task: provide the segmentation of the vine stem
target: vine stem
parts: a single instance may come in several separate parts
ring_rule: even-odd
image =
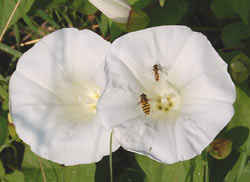
[[[110,174],[110,182],[113,182],[113,175],[112,160],[112,132],[111,130],[110,139],[110,149],[109,160]]]
[[[38,155],[38,159],[41,170],[43,179],[43,182],[47,182],[46,178],[42,164],[40,157]]]
[[[1,34],[0,39],[0,43],[2,39],[4,34],[7,29],[9,24],[10,24],[10,22],[16,11],[21,1],[22,0],[18,0],[18,1],[15,6],[6,24]]]

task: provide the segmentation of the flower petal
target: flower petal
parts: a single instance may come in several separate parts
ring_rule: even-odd
[[[127,0],[88,0],[94,5],[102,12],[108,17],[117,22],[122,23],[126,23],[128,19],[131,8]]]
[[[187,106],[183,108],[181,116],[176,123],[176,139],[179,145],[178,156],[179,160],[184,160],[189,159],[202,152],[204,149],[216,136],[225,126],[231,119],[234,114],[234,109],[232,104],[220,102],[204,100],[205,101],[194,102],[190,102]]]
[[[105,69],[108,80],[106,89],[98,104],[99,109],[98,114],[107,128],[113,128],[115,138],[125,149],[149,156],[154,159],[164,163],[172,163],[189,159],[201,153],[204,149],[215,137],[219,132],[230,120],[234,113],[232,104],[235,100],[235,90],[234,85],[227,71],[227,65],[219,56],[204,35],[193,32],[188,28],[183,26],[163,26],[151,28],[144,30],[127,34],[119,38],[112,44],[111,49],[107,56],[107,65]],[[154,76],[152,67],[156,64],[162,68],[158,70],[161,78],[158,82]],[[146,102],[151,113],[143,113]],[[140,94],[145,93],[147,97],[144,101],[140,100]],[[153,96],[154,92],[160,96],[159,98]],[[154,101],[155,97],[158,102]]]
[[[171,68],[168,73],[169,79],[174,81],[176,85],[186,85],[196,79],[205,74],[214,70],[218,72],[218,78],[226,81],[225,85],[228,84],[233,88],[234,88],[233,82],[227,73],[227,65],[221,58],[204,35],[200,33],[193,32],[188,41],[184,42],[185,46],[183,48],[179,53],[178,57],[176,58],[175,62]],[[209,75],[211,80],[215,81],[213,76]],[[224,82],[219,82],[222,83]]]
[[[10,95],[10,111],[18,134],[23,141],[30,145],[32,150],[37,154],[47,159],[66,165],[72,165],[95,162],[100,160],[103,156],[109,154],[109,145],[110,131],[102,126],[95,112],[95,109],[90,109],[86,106],[91,106],[97,104],[98,98],[88,99],[85,97],[96,97],[88,94],[96,91],[100,94],[104,88],[105,81],[104,68],[104,62],[107,51],[109,50],[110,44],[99,36],[91,31],[85,30],[80,31],[76,29],[69,28],[57,31],[45,37],[21,57],[18,63],[16,71],[11,78],[9,87]],[[120,146],[114,140],[113,145],[113,152]]]
[[[193,32],[187,27],[183,26],[163,26],[159,27],[156,27],[134,32],[129,33],[115,40],[112,45],[111,54],[108,54],[113,56],[115,54],[129,69],[141,83],[146,83],[154,80],[152,76],[152,69],[154,64],[160,64],[164,71],[168,71],[172,66],[180,53],[191,36]]]

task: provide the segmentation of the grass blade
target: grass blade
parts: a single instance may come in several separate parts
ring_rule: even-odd
[[[7,44],[0,43],[0,50],[1,50],[12,55],[16,57],[20,57],[22,54],[22,53],[6,45]]]

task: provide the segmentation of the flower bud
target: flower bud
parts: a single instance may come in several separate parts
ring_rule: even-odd
[[[210,155],[216,159],[226,159],[224,158],[228,157],[232,150],[232,141],[230,139],[226,139],[220,138],[218,139],[216,139],[209,145],[208,150]]]
[[[249,76],[250,72],[249,70],[250,62],[249,58],[245,55],[244,54],[240,54],[236,56],[232,59],[230,66],[232,76],[235,81],[240,82],[244,82]]]

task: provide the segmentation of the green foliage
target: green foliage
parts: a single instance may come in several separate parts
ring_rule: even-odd
[[[188,3],[184,1],[170,0],[168,0],[163,7],[157,6],[153,8],[148,9],[146,12],[150,18],[150,22],[149,26],[170,25],[173,24],[178,24],[181,20],[184,14],[187,12],[188,8]]]
[[[231,9],[231,5],[230,7],[227,2],[229,0],[213,0],[210,6],[211,10],[213,11],[214,15],[221,19],[227,19],[234,18],[235,16],[235,14],[232,8]]]
[[[9,182],[25,182],[23,173],[17,170],[16,169],[13,173],[5,175],[3,179],[8,181]]]
[[[0,161],[0,178],[4,176],[5,172],[5,169],[4,169],[2,161]]]
[[[52,0],[54,1],[48,0],[44,0],[42,1],[35,1],[34,5],[31,10],[31,13],[35,13],[36,11],[40,9],[44,9],[61,5],[63,5],[73,9],[75,11],[77,11],[82,13],[85,15],[89,15],[93,14],[98,10],[87,0]]]
[[[113,41],[114,40],[121,35],[124,31],[123,32],[122,28],[118,27],[119,25],[116,23],[110,20],[109,21],[110,35],[110,41]]]
[[[229,24],[224,27],[222,33],[222,40],[225,47],[227,47],[231,48],[237,46],[240,42],[240,41],[249,37],[250,35],[250,31],[249,27],[244,24],[241,22],[237,22],[235,23]]]
[[[142,10],[138,8],[135,7],[131,9],[130,14],[128,18],[128,20],[126,24],[122,24],[116,23],[119,28],[124,31],[130,32],[146,28],[149,22],[149,18],[146,13]]]
[[[239,176],[239,181],[242,182],[248,182],[250,178],[250,164],[249,159],[248,159],[243,170],[242,169],[242,173],[240,177]]]
[[[238,15],[243,21],[246,25],[249,25],[249,20],[250,4],[249,0],[213,0],[210,7],[211,7],[211,9],[216,16],[222,19],[231,18],[232,18],[236,15],[233,14],[238,14]]]
[[[228,0],[227,2],[232,8],[235,12],[236,13],[238,14],[246,25],[249,25],[249,16],[250,8],[250,4],[249,0],[236,0],[238,1],[232,0]]]
[[[143,9],[144,8],[148,6],[153,0],[142,0],[144,1],[140,0],[128,0],[129,4],[135,7]]]
[[[60,27],[60,26],[53,18],[48,15],[43,11],[41,10],[37,10],[36,13],[43,19],[49,23],[57,29],[61,28]]]
[[[82,181],[82,179],[87,182],[94,182],[95,172],[95,164],[78,165],[74,166],[65,167],[47,160],[45,160],[36,155],[32,152],[28,146],[26,146],[25,149],[24,158],[22,163],[22,167],[25,179],[25,182],[32,182],[36,181],[39,182],[43,182],[43,172],[48,182],[49,181],[65,181],[78,182]]]
[[[0,43],[0,50],[4,51],[18,58],[22,55],[22,53],[6,45],[2,43]]]
[[[249,159],[247,159],[250,154],[250,140],[249,136],[250,122],[250,113],[248,112],[250,109],[250,100],[249,96],[250,94],[250,90],[246,84],[242,84],[238,87],[236,87],[237,95],[236,101],[234,105],[235,110],[235,114],[231,121],[227,127],[227,131],[229,131],[238,128],[236,127],[240,127],[240,129],[233,133],[231,137],[234,138],[233,142],[235,149],[239,152],[235,152],[235,159],[236,161],[232,168],[228,173],[225,179],[226,182],[237,181],[242,177],[243,178],[242,176],[244,171],[249,167],[248,160]],[[244,174],[245,175],[246,175],[246,171]],[[244,137],[243,141],[242,137]]]
[[[8,123],[7,120],[0,116],[0,146],[4,144],[7,138],[7,127]]]
[[[102,36],[106,36],[108,32],[109,22],[108,18],[103,14],[102,14],[100,18],[100,21],[98,21],[100,28],[100,29]]]
[[[11,14],[12,13],[17,2],[17,0],[0,0],[0,8],[1,12],[0,21],[0,34],[1,34]],[[28,12],[32,5],[34,1],[35,0],[22,0],[17,9],[8,27],[9,27],[18,21],[18,19],[22,17],[22,15],[23,15]]]
[[[136,159],[146,176],[144,181],[147,182],[155,181],[159,182],[174,181],[178,182],[195,181],[202,181],[205,176],[205,173],[204,169],[206,168],[206,162],[204,161],[202,156],[200,155],[193,159],[188,161],[180,162],[173,164],[168,164],[170,165],[160,163],[153,160],[148,157],[147,157],[140,155],[136,155]]]

